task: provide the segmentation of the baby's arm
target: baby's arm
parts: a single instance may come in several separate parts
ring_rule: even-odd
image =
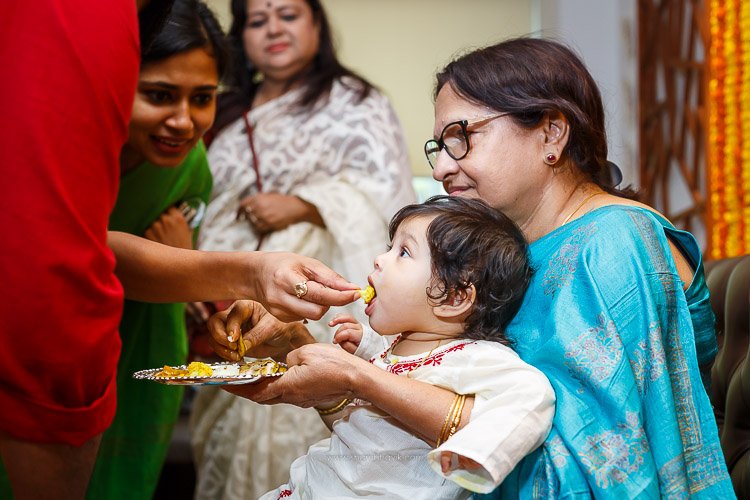
[[[520,360],[517,356],[504,346],[479,341],[471,346],[444,359],[443,370],[459,381],[452,389],[458,393],[475,395],[475,402],[467,424],[428,455],[428,459],[433,469],[463,487],[477,493],[488,493],[498,485],[524,457],[543,442],[551,426],[554,413],[554,391],[542,373]]]
[[[329,322],[329,326],[333,327],[340,324],[334,335],[333,342],[340,345],[343,349],[352,354],[356,351],[362,339],[363,331],[363,327],[352,315],[346,314],[338,314]]]

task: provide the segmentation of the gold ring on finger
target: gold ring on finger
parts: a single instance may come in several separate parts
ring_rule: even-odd
[[[297,298],[301,298],[305,296],[308,292],[307,281],[303,281],[294,285],[294,291]]]

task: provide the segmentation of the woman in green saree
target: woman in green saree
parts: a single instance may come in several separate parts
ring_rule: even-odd
[[[129,131],[129,138],[121,153],[121,176],[117,202],[110,218],[110,230],[126,232],[175,247],[192,248],[197,229],[199,216],[189,222],[185,215],[195,215],[185,204],[200,205],[207,202],[213,184],[201,138],[214,120],[217,87],[225,66],[226,54],[223,34],[216,19],[206,5],[196,0],[177,0],[161,31],[150,45],[142,48],[142,63]],[[177,365],[184,363],[188,354],[183,303],[155,304],[126,300],[120,327],[122,346],[117,378],[118,395],[117,412],[113,424],[104,434],[88,492],[88,498],[151,498],[157,485],[183,395],[181,388],[139,383],[130,377],[134,371],[164,364]]]

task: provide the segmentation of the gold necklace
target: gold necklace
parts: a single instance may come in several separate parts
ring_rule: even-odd
[[[407,376],[411,372],[422,366],[430,356],[442,343],[442,339],[439,339],[436,344],[422,359],[417,365],[413,367],[407,372]],[[404,336],[400,336],[397,340],[393,342],[387,351],[384,360],[387,364],[391,364],[390,360],[390,356],[393,352],[394,347],[400,342],[403,337]]]
[[[591,194],[584,199],[566,218],[561,225],[565,225],[586,203],[594,197],[605,193],[602,191],[598,191]]]

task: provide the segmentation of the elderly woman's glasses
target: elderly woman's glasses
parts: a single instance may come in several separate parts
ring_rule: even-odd
[[[447,124],[442,131],[438,139],[431,139],[426,142],[424,147],[424,151],[431,168],[435,168],[436,163],[439,152],[444,149],[450,157],[456,160],[460,160],[467,156],[470,150],[470,144],[468,130],[471,127],[476,127],[481,126],[495,119],[510,114],[506,112],[477,120],[470,123],[466,120],[461,120]]]

